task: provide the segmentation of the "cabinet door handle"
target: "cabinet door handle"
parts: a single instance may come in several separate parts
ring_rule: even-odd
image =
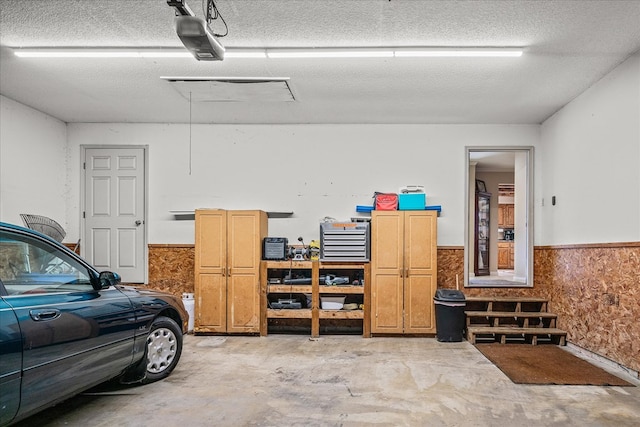
[[[226,267],[222,267],[222,276],[225,277],[226,277],[227,273],[226,275]]]

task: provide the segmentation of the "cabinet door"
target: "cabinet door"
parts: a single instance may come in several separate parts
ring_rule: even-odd
[[[266,234],[266,213],[259,211],[229,211],[227,219],[227,252],[228,256],[227,299],[227,332],[238,333],[259,332],[260,294],[259,277],[262,239]]]
[[[435,333],[435,316],[433,299],[437,285],[437,246],[436,212],[406,211],[404,223],[404,333]]]
[[[226,332],[226,327],[226,245],[226,212],[221,210],[196,210],[195,233],[195,311],[194,328],[196,332]]]
[[[196,300],[195,303],[195,309],[194,330],[197,332],[226,332],[226,317],[227,313],[226,308],[226,278],[220,274],[201,273],[196,276],[195,291]]]
[[[509,261],[510,251],[508,247],[509,246],[504,246],[503,244],[499,244],[498,247],[498,268],[500,269],[504,269],[509,268]]]
[[[396,211],[372,211],[371,235],[371,333],[403,333],[403,281],[401,276],[404,268],[403,263],[403,254],[404,224],[402,212]]]
[[[514,204],[507,204],[505,210],[505,225],[508,227],[513,227],[515,222],[514,219]]]

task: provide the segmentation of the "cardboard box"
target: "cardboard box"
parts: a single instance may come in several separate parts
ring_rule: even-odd
[[[424,210],[426,205],[426,195],[423,193],[406,193],[404,194],[399,194],[399,210]]]

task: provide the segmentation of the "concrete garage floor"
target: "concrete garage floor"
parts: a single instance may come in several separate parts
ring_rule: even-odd
[[[267,337],[221,336],[186,336],[181,363],[167,380],[142,387],[124,387],[102,386],[25,420],[20,426],[347,426],[617,426],[640,426],[640,387],[560,386],[527,386],[514,384],[468,342],[440,343],[432,338],[363,338],[359,336],[322,336],[316,340],[302,335],[271,335]],[[628,381],[640,386],[639,380],[622,376]]]

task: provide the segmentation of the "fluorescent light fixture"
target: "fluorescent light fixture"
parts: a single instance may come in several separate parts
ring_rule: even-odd
[[[347,48],[281,48],[263,49],[241,48],[226,48],[225,58],[381,58],[404,57],[520,57],[523,53],[523,48],[493,47],[462,47],[458,48],[434,47],[399,47],[387,48],[365,47],[351,47]],[[19,48],[13,50],[16,56],[26,58],[194,58],[188,50],[180,48],[157,47],[159,48]]]
[[[142,48],[138,49],[124,48],[39,48],[24,48],[14,50],[15,55],[19,57],[32,58],[169,58],[192,57],[190,53],[184,49],[178,48],[174,49],[164,48]]]
[[[124,52],[94,51],[68,50],[31,50],[22,49],[14,51],[15,56],[27,58],[79,58],[118,57],[140,57],[140,54],[132,51]]]
[[[523,49],[519,48],[506,48],[500,47],[482,48],[478,47],[466,48],[436,48],[419,47],[415,48],[395,48],[394,53],[395,57],[520,57],[523,53]]]
[[[372,58],[393,57],[393,50],[381,48],[337,48],[333,49],[323,48],[297,49],[292,48],[290,49],[267,49],[266,53],[268,58]]]
[[[184,49],[180,49],[176,51],[140,51],[140,57],[147,58],[193,58],[193,55],[188,51],[182,50]]]
[[[265,49],[229,49],[227,48],[225,52],[225,59],[228,58],[266,58],[267,56]]]
[[[183,48],[23,48],[14,50],[15,56],[26,58],[193,58],[193,55],[187,50]],[[266,58],[266,52],[262,49],[236,49],[225,52],[225,57],[234,58]]]

